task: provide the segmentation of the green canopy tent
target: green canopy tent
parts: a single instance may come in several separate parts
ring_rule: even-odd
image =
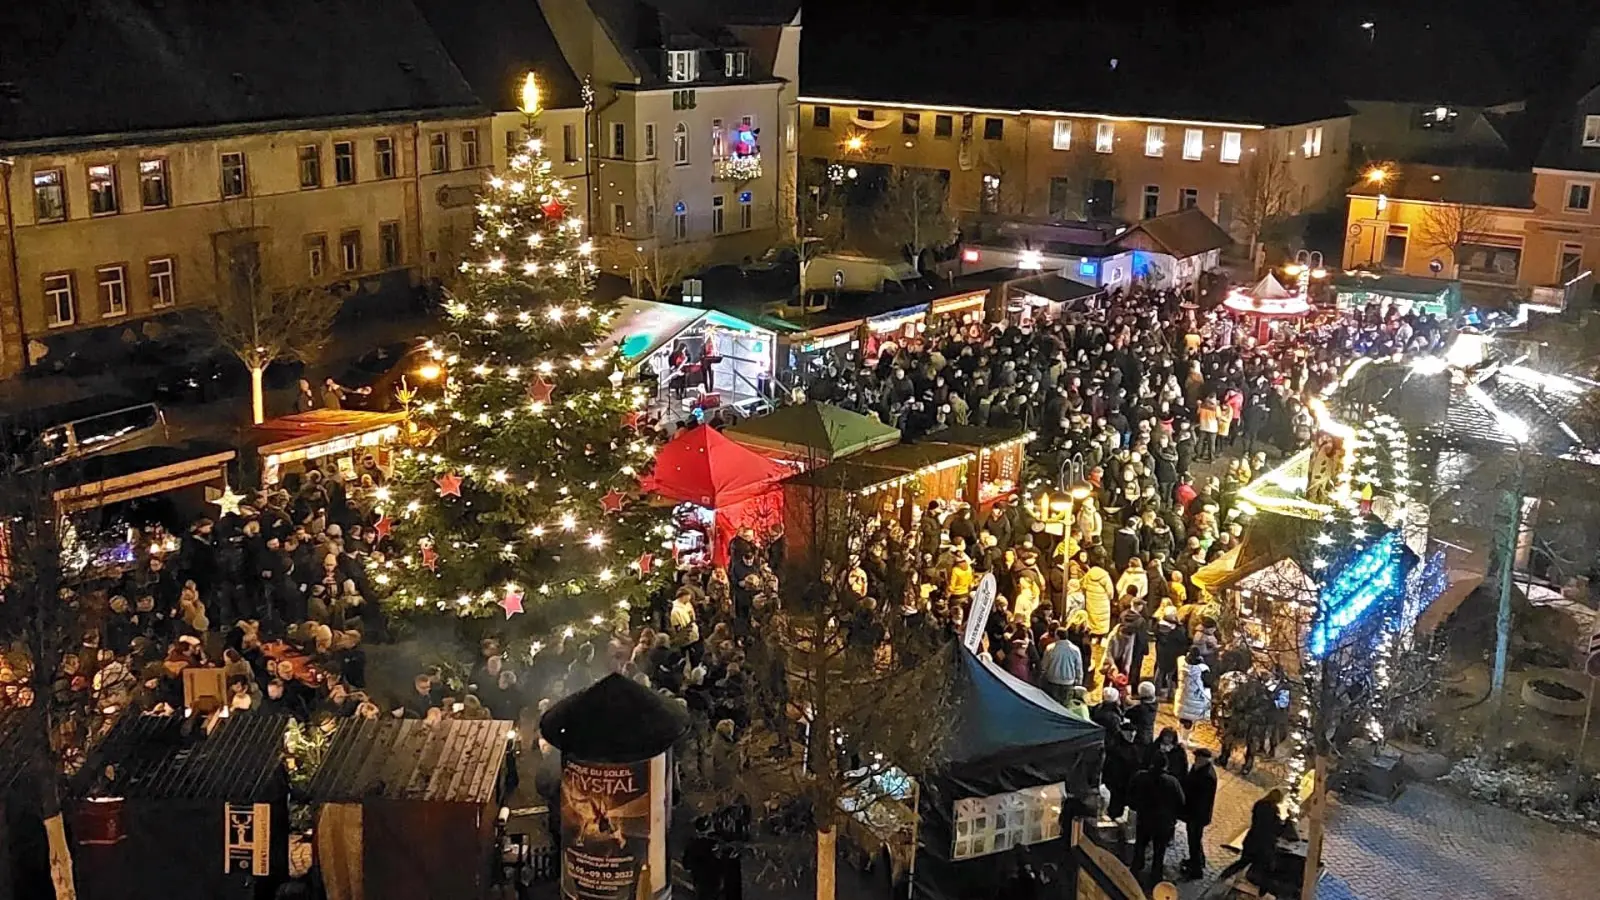
[[[812,401],[804,404],[783,408],[766,415],[750,419],[725,430],[723,434],[737,443],[770,457],[785,461],[800,463],[808,468],[868,451],[895,445],[900,439],[900,431],[874,418],[848,411],[832,405]]]

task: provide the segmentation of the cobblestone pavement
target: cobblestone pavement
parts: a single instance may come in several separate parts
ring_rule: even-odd
[[[1346,802],[1333,801],[1324,851],[1325,873],[1318,900],[1495,900],[1600,896],[1600,840],[1424,785],[1411,785],[1393,804],[1382,804],[1356,799]],[[1214,883],[1219,870],[1238,856],[1222,846],[1241,836],[1248,826],[1250,807],[1281,772],[1269,762],[1246,779],[1233,770],[1219,770],[1219,790],[1213,824],[1206,830],[1207,878],[1179,884],[1182,900],[1225,900],[1229,892]],[[1182,825],[1167,858],[1167,877],[1173,877],[1186,854],[1186,837]]]

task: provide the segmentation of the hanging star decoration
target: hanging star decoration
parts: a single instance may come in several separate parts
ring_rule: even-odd
[[[440,498],[451,496],[461,498],[461,486],[464,480],[458,475],[452,472],[439,477],[435,480]]]
[[[514,615],[524,612],[523,606],[524,594],[515,587],[508,587],[507,592],[498,604],[504,611],[507,621]]]
[[[221,515],[233,514],[238,515],[240,511],[241,502],[246,499],[246,495],[236,493],[232,491],[231,486],[224,486],[222,493],[212,501],[218,506]]]
[[[540,207],[545,217],[553,221],[560,221],[564,216],[567,208],[559,200],[552,197],[552,198]]]
[[[436,572],[438,565],[437,554],[431,544],[424,544],[421,549],[422,565],[429,570]]]
[[[378,535],[380,540],[385,539],[389,536],[392,530],[392,523],[385,513],[380,515],[379,519],[373,524],[373,529]]]
[[[527,390],[528,396],[534,401],[542,403],[548,403],[553,395],[554,385],[541,376],[530,383]]]
[[[624,414],[622,419],[624,426],[636,430],[639,428],[642,415],[639,411],[633,410]]]
[[[600,500],[606,512],[611,513],[620,512],[627,497],[612,487]]]
[[[654,565],[654,558],[653,554],[647,552],[641,554],[635,562],[635,565],[641,577],[649,575]]]

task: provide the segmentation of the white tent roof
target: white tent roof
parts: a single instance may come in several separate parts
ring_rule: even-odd
[[[1250,294],[1257,299],[1285,299],[1294,295],[1289,291],[1269,272],[1266,276],[1251,289]]]

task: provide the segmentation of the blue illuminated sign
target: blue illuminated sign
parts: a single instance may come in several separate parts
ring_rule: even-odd
[[[1398,531],[1392,531],[1352,558],[1322,590],[1320,600],[1320,612],[1312,627],[1307,648],[1311,657],[1320,659],[1337,646],[1344,635],[1363,620],[1370,610],[1400,585],[1403,557],[1403,547]]]
[[[1097,268],[1097,261],[1092,259],[1084,259],[1079,262],[1078,269],[1080,275],[1092,278],[1096,276]]]

